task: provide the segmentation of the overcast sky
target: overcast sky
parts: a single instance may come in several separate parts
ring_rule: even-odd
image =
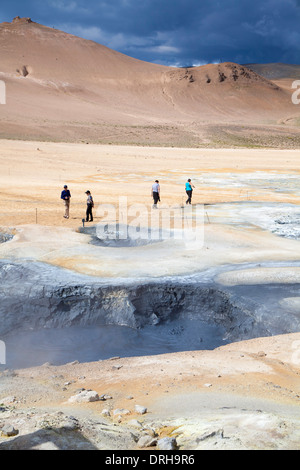
[[[151,62],[175,66],[188,66],[221,61],[230,61],[240,63],[267,63],[271,62],[300,63],[300,0],[42,0],[2,0],[0,7],[0,22],[10,21],[16,16],[31,17],[33,21],[88,39],[93,40],[132,57]]]

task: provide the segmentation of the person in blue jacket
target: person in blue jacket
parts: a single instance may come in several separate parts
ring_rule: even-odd
[[[64,189],[61,193],[61,198],[64,202],[65,208],[65,213],[64,218],[69,218],[69,214],[70,202],[71,194],[67,186],[68,185],[64,185]]]
[[[193,188],[195,188],[195,186],[191,183],[191,179],[188,179],[186,183],[185,182],[185,187],[186,193],[188,197],[187,201],[186,199],[186,204],[191,204],[192,194]]]

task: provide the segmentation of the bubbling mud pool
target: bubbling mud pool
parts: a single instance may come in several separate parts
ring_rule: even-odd
[[[16,335],[10,335],[5,338],[7,357],[7,368],[22,368],[39,366],[45,363],[50,363],[54,365],[60,365],[77,360],[81,362],[90,362],[108,359],[112,357],[127,357],[151,355],[193,350],[212,349],[226,343],[223,339],[224,333],[223,328],[213,325],[209,325],[204,322],[193,320],[184,319],[179,321],[172,321],[158,327],[149,325],[140,329],[135,329],[124,326],[110,325],[80,327],[76,326],[60,329],[45,329],[20,333]]]
[[[211,279],[212,273],[202,273],[193,278],[178,278],[137,283],[104,284],[95,279],[72,274],[66,279],[66,272],[57,268],[37,263],[16,264],[3,262],[0,271],[1,282],[0,289],[0,337],[6,346],[6,363],[1,368],[25,368],[49,363],[59,365],[74,361],[87,362],[102,360],[117,356],[121,357],[144,356],[195,350],[211,350],[229,343],[260,337],[299,331],[300,321],[298,300],[300,296],[299,284],[286,283],[242,285],[221,285]],[[235,274],[252,275],[254,267],[247,269],[234,270]],[[222,274],[218,269],[213,276]],[[227,280],[227,269],[224,274]]]

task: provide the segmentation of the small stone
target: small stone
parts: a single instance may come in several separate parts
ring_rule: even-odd
[[[11,425],[8,424],[3,427],[1,432],[2,436],[9,437],[15,436],[20,432]]]
[[[106,417],[110,417],[110,411],[107,409],[103,409],[101,414]]]
[[[70,397],[68,401],[71,402],[94,402],[99,400],[99,396],[97,392],[90,390],[84,390],[82,391],[76,395]]]
[[[178,448],[176,438],[166,437],[161,439],[160,438],[157,442],[157,445],[159,450],[175,450]]]
[[[16,401],[16,397],[14,396],[8,396],[6,397],[1,399],[1,403],[3,404],[7,404],[14,403]]]
[[[130,426],[132,426],[137,428],[141,428],[143,426],[142,423],[137,420],[133,419],[134,420],[130,420],[127,424]]]
[[[257,353],[258,357],[265,357],[266,355],[267,354],[263,351],[260,351]]]
[[[218,429],[220,430],[209,432],[208,432],[204,434],[198,438],[196,440],[197,444],[198,443],[212,437],[219,437],[223,439],[224,435],[224,433],[223,429]]]
[[[112,396],[111,396],[107,394],[102,394],[99,398],[100,400],[104,401],[112,399]]]
[[[78,421],[75,417],[69,416],[71,417],[67,417],[61,422],[60,427],[62,429],[65,431],[69,431],[78,430],[80,426]]]
[[[152,447],[157,445],[157,439],[152,437],[153,436],[146,435],[141,437],[140,438],[137,443],[137,446],[140,448],[148,447]]]
[[[135,411],[139,414],[143,414],[147,413],[147,408],[143,406],[139,405],[135,405]]]
[[[119,415],[125,415],[130,414],[130,411],[126,409],[115,409],[113,412],[114,416]]]
[[[204,387],[210,387],[213,385],[210,383],[206,383],[205,382]]]

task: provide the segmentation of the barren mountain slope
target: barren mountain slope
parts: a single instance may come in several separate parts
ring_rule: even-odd
[[[246,64],[247,68],[251,69],[260,75],[270,80],[290,79],[295,80],[300,79],[300,65],[295,64],[275,63],[270,63],[266,64]]]
[[[75,141],[87,139],[99,142],[104,141],[161,144],[186,140],[190,144],[191,136],[200,142],[205,134],[206,127],[216,123],[227,124],[269,125],[299,115],[300,111],[291,102],[290,93],[245,67],[233,63],[215,64],[193,68],[174,68],[157,65],[137,60],[98,44],[33,22],[28,18],[16,18],[10,23],[1,23],[0,28],[0,77],[6,84],[6,105],[0,107],[0,137]],[[146,142],[141,142],[142,135]]]
[[[295,80],[300,80],[300,65],[295,64],[275,63],[271,63],[267,64],[247,64],[246,66],[260,75],[271,81],[275,84],[282,88],[287,90],[292,93],[296,90],[292,85]]]

